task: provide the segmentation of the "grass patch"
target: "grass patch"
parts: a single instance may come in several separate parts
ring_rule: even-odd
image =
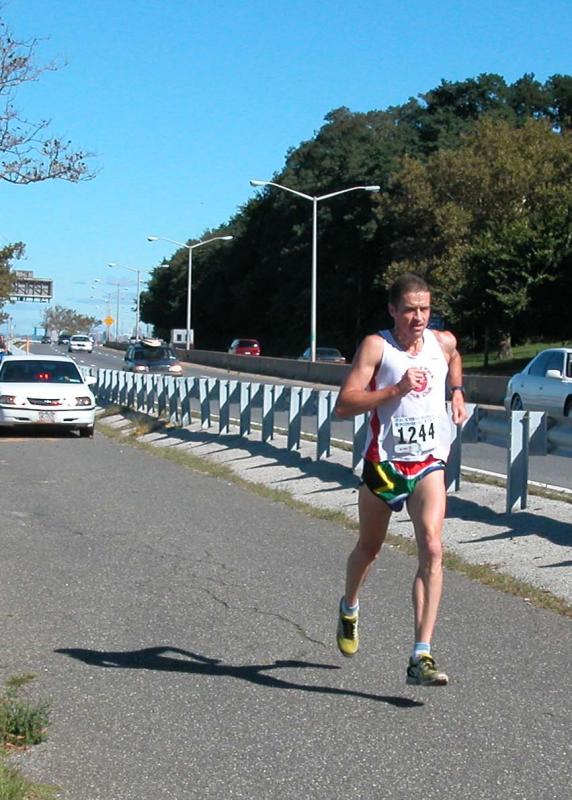
[[[489,365],[486,370],[483,366],[484,360],[484,353],[463,353],[463,371],[467,373],[479,373],[494,374],[511,376],[520,370],[535,356],[541,351],[549,348],[570,346],[570,341],[561,341],[548,343],[536,342],[513,346],[512,350],[513,354],[512,359],[499,359],[496,352],[489,353]]]
[[[165,447],[157,448],[147,442],[140,442],[134,428],[126,434],[125,429],[119,430],[103,427],[102,432],[111,439],[126,441],[135,447],[198,472],[230,482],[259,496],[300,511],[310,516],[330,522],[357,533],[358,525],[342,511],[318,508],[308,503],[295,499],[288,491],[269,487],[246,480],[237,475],[227,466],[176,448]],[[564,600],[553,595],[548,591],[499,572],[492,564],[473,564],[466,562],[459,556],[447,550],[444,555],[444,565],[446,569],[462,573],[469,578],[495,589],[521,598],[532,605],[555,612],[572,619],[572,606]],[[408,555],[415,556],[417,552],[416,543],[411,539],[388,532],[386,543]],[[466,476],[467,481],[483,482],[472,477]]]
[[[38,744],[46,739],[49,720],[50,703],[46,700],[34,701],[27,697],[20,697],[20,690],[34,680],[35,676],[30,673],[13,676],[7,680],[0,698],[0,800],[51,800],[56,797],[56,790],[52,787],[32,783],[15,768],[7,762],[8,753],[15,750],[20,750],[32,745]]]
[[[4,746],[21,747],[38,744],[46,739],[49,719],[50,702],[46,700],[33,701],[28,698],[22,699],[19,694],[21,689],[34,680],[35,676],[30,673],[10,677],[6,682],[3,694],[0,698],[0,741]]]

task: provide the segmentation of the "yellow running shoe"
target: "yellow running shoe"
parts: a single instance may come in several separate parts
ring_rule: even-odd
[[[337,640],[338,648],[344,656],[351,657],[357,652],[359,647],[358,624],[358,612],[352,615],[344,614],[342,610],[342,603],[340,602],[338,626],[337,631]]]
[[[448,684],[449,680],[448,676],[437,669],[433,657],[429,654],[423,654],[415,661],[410,657],[409,665],[407,669],[407,684],[411,685],[430,686],[444,686]]]

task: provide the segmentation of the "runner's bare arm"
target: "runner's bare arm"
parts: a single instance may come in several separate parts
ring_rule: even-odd
[[[410,369],[406,372],[397,384],[373,391],[367,388],[383,355],[383,339],[377,335],[372,335],[365,338],[357,351],[353,361],[351,369],[340,390],[335,409],[336,414],[340,417],[349,417],[373,410],[383,402],[406,394],[410,391],[421,376],[417,374],[419,370]]]
[[[449,365],[448,376],[448,383],[450,387],[461,387],[463,383],[462,366],[462,359],[460,354],[457,349],[457,342],[455,337],[450,331],[444,331],[440,332],[435,332],[442,348]],[[457,390],[451,394],[451,408],[453,423],[459,424],[465,421],[468,417],[465,405],[465,399],[463,391]]]

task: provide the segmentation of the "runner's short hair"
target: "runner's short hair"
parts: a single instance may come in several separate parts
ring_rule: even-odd
[[[395,307],[398,305],[401,299],[404,294],[413,291],[419,291],[430,292],[429,285],[423,277],[415,273],[408,272],[399,276],[392,284],[389,288],[389,303]]]

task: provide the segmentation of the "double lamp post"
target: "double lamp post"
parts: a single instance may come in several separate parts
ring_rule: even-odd
[[[380,186],[374,185],[356,186],[318,196],[309,195],[271,181],[251,179],[250,184],[254,187],[271,186],[296,195],[312,202],[313,208],[312,235],[311,302],[311,318],[310,339],[311,361],[316,362],[316,355],[317,301],[317,211],[319,202],[350,192],[357,191],[380,192]],[[185,243],[159,236],[147,236],[148,242],[163,241],[188,249],[188,275],[187,298],[186,338],[186,351],[190,350],[192,342],[191,311],[192,277],[192,256],[193,250],[215,241],[233,239],[232,235],[214,237],[191,245]]]
[[[270,181],[251,179],[250,186],[257,187],[272,186],[303,198],[312,202],[313,208],[312,235],[312,256],[311,279],[311,318],[310,339],[311,361],[316,362],[316,351],[317,339],[316,335],[317,323],[317,211],[319,202],[346,193],[361,190],[371,192],[379,192],[381,187],[376,185],[368,186],[356,186],[319,196],[312,196]]]
[[[194,336],[192,335],[191,318],[192,273],[192,254],[194,249],[201,247],[215,241],[226,241],[234,239],[232,235],[220,236],[214,237],[191,245],[163,237],[151,235],[147,237],[148,242],[161,241],[167,242],[188,249],[188,273],[187,296],[186,333],[186,344],[185,348],[188,352],[194,342]]]

